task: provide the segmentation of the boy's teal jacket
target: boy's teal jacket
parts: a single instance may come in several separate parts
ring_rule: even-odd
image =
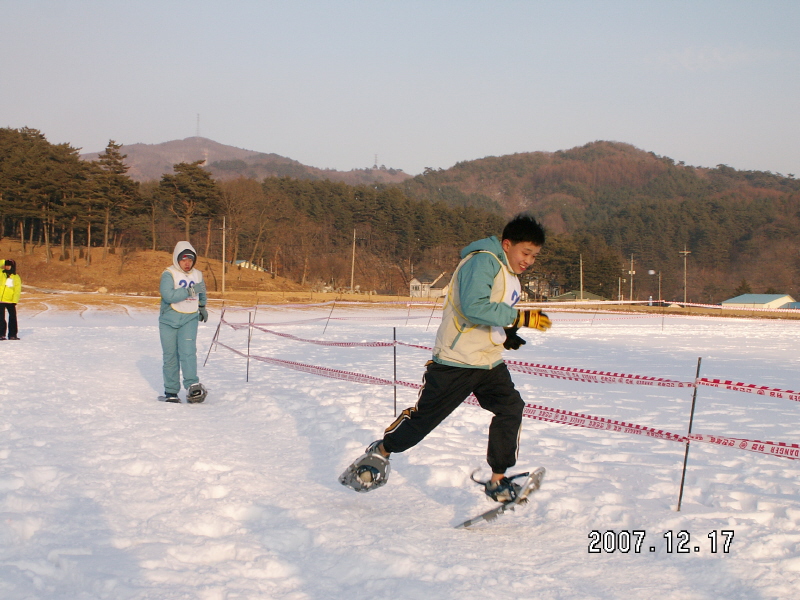
[[[518,278],[509,267],[500,240],[495,236],[472,243],[461,251],[462,262],[451,280],[434,348],[433,359],[440,364],[470,368],[490,369],[502,362],[503,343],[505,339],[503,328],[508,326],[515,320],[518,311],[512,307],[519,300],[520,286]]]
[[[190,297],[188,287],[176,287],[172,272],[168,269],[163,272],[160,282],[160,291],[161,301],[159,322],[178,329],[189,321],[198,319],[198,312],[179,312],[173,309],[171,305],[181,302]],[[188,278],[200,282],[194,287],[198,292],[199,307],[205,306],[207,299],[202,274],[199,270],[193,268],[187,275]],[[177,257],[183,250],[188,249],[194,253],[194,249],[189,242],[182,241],[177,243],[173,253],[173,267],[181,271],[180,267],[177,261]]]
[[[476,255],[461,268],[458,273],[458,281],[460,296],[460,309],[467,318],[474,323],[491,326],[507,327],[516,319],[518,311],[505,303],[490,302],[490,296],[494,280],[501,268],[499,262],[485,253]],[[462,250],[459,256],[463,259],[474,252],[483,250],[493,254],[508,268],[508,262],[500,240],[495,236],[473,242]]]
[[[17,304],[19,302],[21,291],[21,277],[17,274],[7,275],[6,271],[2,269],[6,262],[4,259],[0,259],[0,302]],[[12,285],[8,285],[10,281]]]

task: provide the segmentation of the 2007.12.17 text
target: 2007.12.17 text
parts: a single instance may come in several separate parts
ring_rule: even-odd
[[[715,554],[720,552],[725,554],[729,553],[734,534],[734,530],[713,530],[707,534],[708,542],[704,541],[704,545],[691,543],[692,536],[687,530],[680,530],[675,535],[671,529],[656,537],[659,545],[645,543],[648,537],[645,530],[607,530],[603,532],[593,529],[589,534],[588,553],[610,553],[619,552],[624,554],[632,552],[636,554],[644,552],[654,552],[663,547],[667,554],[675,553],[679,554],[698,553],[703,549]]]

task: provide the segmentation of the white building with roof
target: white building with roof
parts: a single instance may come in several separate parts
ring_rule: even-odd
[[[791,296],[780,294],[754,294],[745,294],[726,300],[721,303],[723,308],[781,308],[788,304],[796,302]]]
[[[449,284],[449,279],[445,277],[447,273],[442,271],[438,276],[432,275],[423,275],[412,278],[409,284],[409,295],[413,298],[438,298],[446,295]]]

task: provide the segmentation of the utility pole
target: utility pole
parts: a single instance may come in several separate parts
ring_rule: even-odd
[[[226,265],[227,267],[226,258],[226,216],[223,216],[222,239],[222,293],[223,299],[225,294],[226,280]]]
[[[679,252],[679,254],[683,255],[684,271],[684,306],[687,302],[687,255],[692,253],[688,251],[684,245],[684,250]]]
[[[354,228],[353,237],[352,251],[351,270],[351,277],[350,290],[352,294],[354,290],[354,264],[355,258],[356,236],[356,231]]]
[[[634,281],[633,277],[635,273],[634,268],[634,259],[632,254],[631,256],[631,262],[630,269],[628,273],[630,274],[630,300],[633,301],[633,289]]]
[[[583,269],[582,254],[579,255],[580,259],[580,300],[583,300]]]
[[[661,295],[662,297],[661,290],[661,273],[659,270],[658,275],[658,297],[659,305],[660,305],[662,300]]]

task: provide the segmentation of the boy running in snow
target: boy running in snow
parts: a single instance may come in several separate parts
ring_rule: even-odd
[[[16,306],[19,301],[21,292],[21,278],[16,272],[16,264],[13,259],[0,260],[0,340],[19,340],[18,333],[18,325],[16,311]],[[7,324],[5,316],[6,310],[8,313],[8,322]],[[9,335],[6,339],[6,331]]]
[[[383,438],[372,443],[363,458],[356,462],[355,476],[347,477],[348,470],[339,480],[359,492],[385,484],[388,475],[390,454],[407,450],[417,444],[458,407],[470,394],[474,394],[482,407],[494,414],[489,431],[487,461],[492,471],[492,478],[484,484],[486,494],[495,500],[505,503],[515,497],[518,486],[505,477],[506,471],[516,463],[524,402],[515,387],[502,357],[503,348],[517,349],[526,342],[516,334],[520,326],[546,331],[551,325],[550,319],[539,310],[518,310],[513,307],[519,301],[521,288],[517,275],[532,266],[545,241],[544,229],[531,214],[522,213],[510,221],[504,229],[501,241],[494,236],[474,242],[461,251],[461,260],[451,280],[440,326],[437,333],[432,360],[428,362],[416,405],[404,411],[386,430]],[[359,465],[369,465],[370,474],[360,477]]]
[[[180,374],[183,373],[183,385],[188,390],[187,401],[191,403],[203,402],[207,392],[199,381],[197,373],[196,344],[198,321],[208,321],[206,290],[202,272],[194,268],[197,256],[196,252],[188,241],[181,241],[176,244],[173,254],[173,264],[163,272],[160,282],[161,306],[159,320],[159,330],[163,356],[163,375],[166,402],[180,402],[178,395],[180,388]]]

